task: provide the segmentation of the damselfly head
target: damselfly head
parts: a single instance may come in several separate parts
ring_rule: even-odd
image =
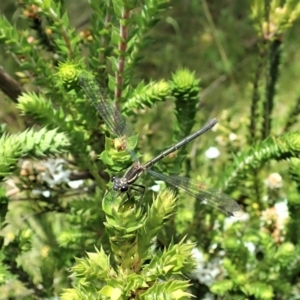
[[[114,175],[114,176],[111,177],[111,181],[113,182],[113,189],[114,191],[118,191],[122,193],[128,191],[129,187],[128,183],[127,182],[124,178],[120,178]]]

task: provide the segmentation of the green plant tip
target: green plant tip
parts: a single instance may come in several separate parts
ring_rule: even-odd
[[[69,86],[77,83],[79,76],[82,71],[79,67],[79,66],[80,65],[69,62],[65,62],[67,63],[63,63],[59,64],[58,76],[63,83],[65,85]]]

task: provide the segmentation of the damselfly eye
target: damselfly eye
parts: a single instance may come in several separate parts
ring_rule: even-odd
[[[128,186],[124,186],[126,185],[122,186],[121,185],[120,191],[122,192],[126,192],[128,190]]]

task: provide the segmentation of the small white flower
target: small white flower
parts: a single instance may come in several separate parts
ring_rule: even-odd
[[[237,135],[234,133],[230,133],[229,136],[229,140],[231,141],[235,141],[237,139]]]
[[[199,263],[204,263],[204,257],[202,252],[199,252],[201,251],[197,248],[193,248],[191,252],[191,253],[193,257],[197,262],[197,263],[201,264]]]
[[[46,171],[41,173],[40,175],[42,180],[46,182],[51,186],[59,185],[60,184],[64,182],[67,183],[69,182],[69,178],[71,171],[72,170],[65,169],[65,164],[66,164],[65,160],[61,159],[48,159],[48,160],[44,162],[44,166],[48,169]]]
[[[286,201],[282,201],[275,204],[275,209],[277,213],[278,217],[277,221],[280,228],[281,229],[283,229],[286,222],[289,217],[289,213],[288,208]]]
[[[205,153],[206,157],[210,159],[214,159],[218,157],[220,154],[220,152],[218,148],[214,147],[210,147]]]
[[[222,273],[223,269],[221,265],[221,259],[219,258],[215,258],[210,261],[206,262],[205,259],[204,254],[197,248],[192,249],[192,254],[195,259],[197,263],[196,267],[190,275],[191,278],[196,279],[200,282],[207,285],[207,286],[211,286]]]
[[[273,173],[269,175],[265,181],[265,183],[268,188],[273,189],[281,188],[282,186],[283,181],[281,175],[277,173]]]
[[[226,230],[232,226],[232,224],[236,223],[237,222],[246,222],[250,219],[250,215],[248,213],[244,212],[243,213],[240,217],[236,218],[238,217],[232,217],[230,216],[225,218],[224,225],[224,229],[226,229]]]
[[[33,188],[32,193],[34,196],[38,196],[42,195],[47,198],[50,197],[51,193],[50,190],[42,190],[34,189]]]
[[[159,192],[161,189],[162,184],[164,184],[164,181],[156,180],[158,181],[155,181],[156,184],[150,187],[149,186],[149,190],[151,190],[155,192]]]
[[[71,187],[73,189],[77,189],[85,182],[82,180],[75,180],[73,181],[69,181],[68,183],[69,187]]]
[[[51,194],[49,190],[46,190],[42,192],[43,196],[47,198],[50,197]]]
[[[249,252],[253,254],[254,252],[255,254],[255,251],[256,247],[254,243],[250,242],[244,242],[244,246],[248,249]]]

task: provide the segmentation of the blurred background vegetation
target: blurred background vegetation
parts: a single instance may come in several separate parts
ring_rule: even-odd
[[[246,0],[242,5],[237,1],[211,1],[207,2],[191,1],[170,1],[171,8],[162,13],[160,22],[150,32],[154,37],[155,41],[149,45],[142,53],[143,59],[135,73],[136,81],[143,79],[147,80],[152,79],[158,80],[162,78],[168,79],[174,71],[181,67],[185,67],[195,71],[197,76],[201,77],[201,85],[203,89],[201,96],[201,101],[209,106],[209,110],[216,109],[216,113],[229,106],[239,112],[244,108],[243,101],[247,96],[247,84],[253,73],[253,62],[256,56],[255,46],[257,38],[248,16],[251,2]],[[63,1],[67,9],[71,24],[80,31],[88,24],[91,10],[85,1]],[[22,26],[22,21],[19,17],[21,11],[16,8],[17,1],[1,1],[1,12],[14,22]],[[296,66],[297,33],[291,32],[288,37],[291,43],[286,57],[294,57],[294,64],[286,64],[293,75],[292,71]],[[2,51],[1,63],[6,70],[14,69],[14,62],[9,55]],[[285,72],[285,76],[289,76],[289,72]],[[216,114],[209,112],[212,116]]]
[[[281,134],[298,131],[300,88],[298,81],[300,71],[299,46],[299,18],[295,18],[284,31],[277,32],[274,39],[266,37],[256,28],[257,24],[252,12],[254,4],[269,7],[271,3],[278,7],[287,3],[297,6],[297,1],[235,1],[173,0],[156,16],[160,20],[146,33],[152,40],[139,53],[141,58],[130,71],[130,86],[135,88],[143,79],[146,83],[162,80],[172,80],[172,74],[183,68],[189,69],[200,82],[200,91],[196,101],[193,131],[199,128],[210,118],[217,117],[220,123],[214,133],[210,132],[180,152],[188,156],[181,165],[183,154],[174,166],[172,158],[157,168],[166,172],[172,170],[223,189],[245,208],[245,218],[240,221],[230,221],[219,213],[196,203],[188,197],[182,195],[175,219],[169,222],[158,235],[158,248],[169,244],[172,237],[176,244],[187,234],[189,242],[197,242],[196,257],[199,263],[189,291],[199,299],[300,299],[299,229],[300,223],[296,218],[300,208],[299,190],[300,176],[298,159],[300,151],[298,139],[279,138]],[[92,251],[102,245],[107,252],[109,248],[108,238],[104,231],[105,214],[100,210],[103,191],[97,189],[92,197],[87,191],[84,199],[77,199],[76,193],[63,202],[56,194],[51,197],[51,205],[43,198],[41,202],[24,197],[10,202],[9,211],[1,232],[3,237],[2,275],[0,291],[5,299],[51,299],[76,282],[74,278],[69,279],[69,269],[75,265],[74,257],[85,257],[85,251]],[[168,98],[147,107],[133,107],[132,112],[126,112],[139,136],[139,152],[143,154],[142,160],[146,161],[180,137],[176,123],[180,118],[176,114],[173,100]],[[85,31],[90,28],[93,10],[87,1],[51,1],[61,4],[69,18],[71,26],[82,40],[81,54],[89,61],[89,41]],[[24,117],[16,107],[18,100],[11,91],[6,92],[0,82],[0,114],[1,124],[6,124],[1,132],[18,133],[29,127],[26,123],[38,125],[38,119]],[[0,43],[0,63],[3,71],[13,77],[24,90],[44,92],[50,97],[56,95],[28,80],[19,66],[22,56],[8,53],[6,43]],[[14,1],[2,0],[0,4],[1,14],[20,31],[25,31],[29,37],[36,35],[24,11],[30,11],[29,3],[34,1]],[[275,78],[275,90],[272,100],[272,108],[263,108],[263,99],[269,92],[267,87],[273,71],[268,69],[272,60],[268,55],[275,39],[280,45],[280,60],[277,64],[279,76]],[[265,117],[268,112],[272,117],[272,126],[267,135],[263,134]],[[97,164],[104,172],[100,174],[106,181],[113,172],[103,164]],[[207,150],[211,147],[220,151],[221,155],[213,159]],[[142,183],[155,189],[155,184],[147,178]],[[101,135],[99,146],[96,150],[103,151],[104,139]],[[285,203],[278,208],[285,214],[281,218],[276,207],[277,203]],[[12,194],[15,186],[9,188],[11,199],[20,194]],[[58,107],[60,98],[51,99]],[[106,70],[110,75],[114,75],[114,68]],[[54,50],[48,60],[56,59]],[[147,191],[147,201],[151,201],[152,195]],[[235,171],[241,169],[243,175],[237,176]],[[274,138],[267,139],[269,135],[279,136],[278,140]],[[129,108],[123,98],[123,106]],[[257,136],[253,135],[253,129],[257,130]],[[260,106],[253,109],[257,101]],[[255,100],[255,93],[261,95]]]
[[[134,74],[137,82],[141,79],[147,80],[152,79],[170,78],[171,74],[180,67],[185,67],[195,71],[201,80],[202,91],[200,95],[201,103],[208,106],[207,111],[213,116],[218,115],[222,109],[230,108],[232,114],[239,118],[239,114],[248,113],[245,103],[249,103],[249,81],[254,75],[255,62],[257,62],[257,46],[258,38],[249,18],[251,1],[243,1],[243,5],[238,1],[192,1],[170,1],[171,8],[161,13],[161,21],[149,33],[154,36],[155,41],[149,45],[142,53],[143,59]],[[296,20],[295,24],[285,35],[285,46],[281,64],[282,71],[279,84],[283,88],[278,89],[276,104],[279,112],[284,112],[287,108],[286,99],[292,99],[297,96],[299,87],[295,75],[298,70],[298,39],[297,28],[299,20]],[[91,9],[85,1],[63,1],[68,11],[70,22],[78,31],[83,30],[88,23]],[[25,24],[20,17],[21,11],[17,7],[18,1],[11,1],[5,0],[0,3],[1,12],[9,19],[19,24],[20,28]],[[1,45],[2,50],[1,65],[7,70],[14,70],[15,61],[3,50],[5,46]],[[4,120],[16,127],[16,123],[13,119],[18,118],[18,114],[12,119]],[[12,109],[6,101],[1,100],[8,111]],[[5,113],[1,118],[9,118],[10,114]]]

